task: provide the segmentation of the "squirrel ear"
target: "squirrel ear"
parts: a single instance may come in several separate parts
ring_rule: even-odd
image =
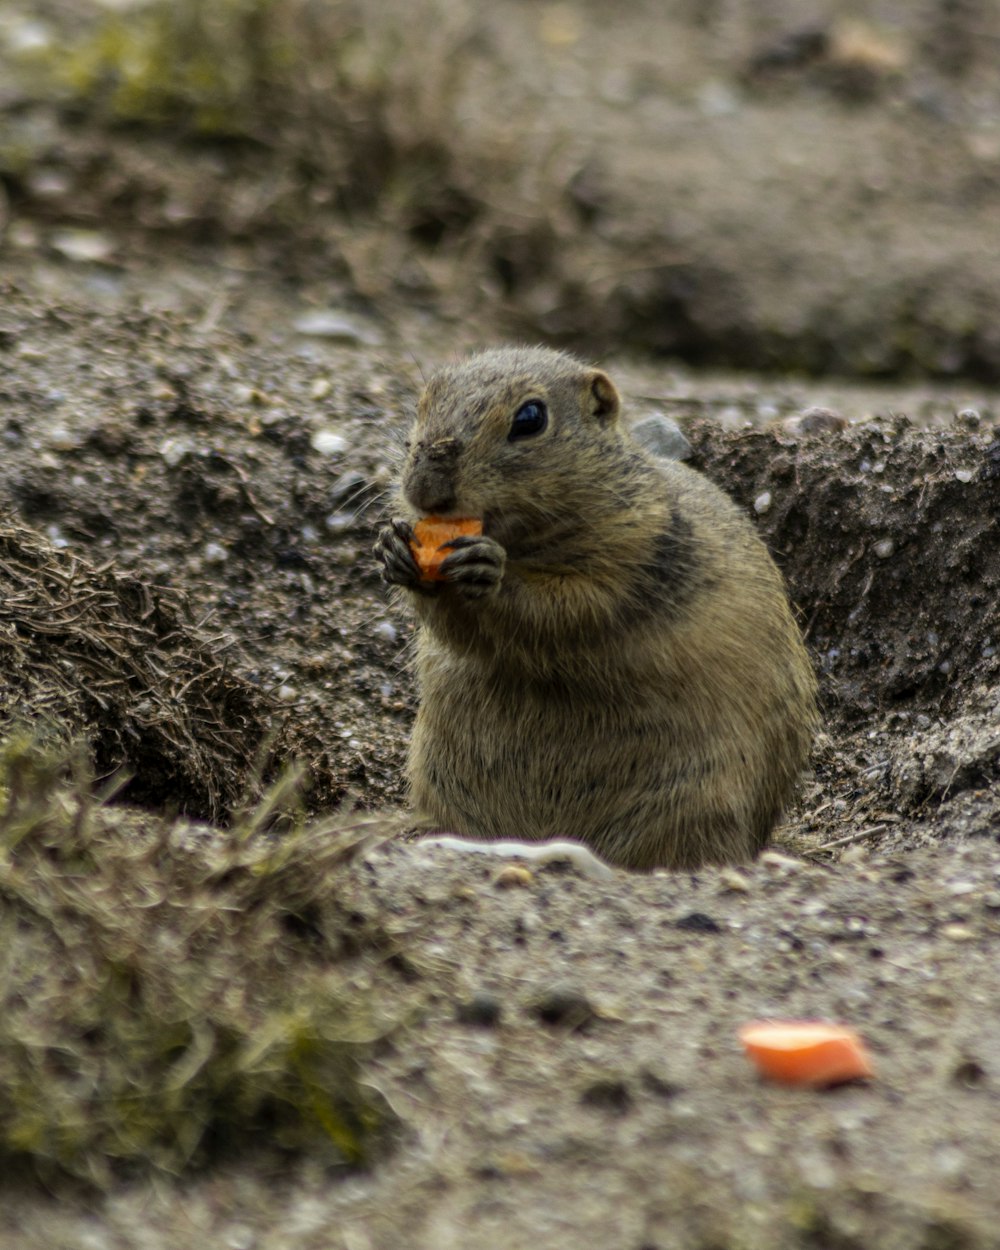
[[[620,410],[620,399],[616,388],[608,376],[603,371],[595,370],[589,374],[590,407],[591,414],[603,424],[611,424],[616,421]]]

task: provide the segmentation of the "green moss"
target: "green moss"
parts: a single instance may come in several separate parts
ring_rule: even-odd
[[[180,123],[211,135],[251,135],[255,126],[251,109],[263,91],[275,88],[295,70],[296,51],[281,20],[290,7],[267,0],[217,0],[211,5],[194,0],[171,4],[157,3],[125,15],[107,14],[94,30],[52,66],[56,78],[77,100],[99,102],[114,119],[127,122]]]
[[[91,12],[74,34],[31,56],[38,94],[58,100],[65,111],[97,128],[128,126],[169,133],[171,141],[225,142],[232,162],[251,158],[254,186],[268,186],[265,215],[286,227],[319,205],[385,220],[435,244],[450,233],[463,234],[482,209],[481,192],[497,172],[498,150],[491,144],[469,145],[461,102],[474,27],[471,8],[454,0],[423,0],[416,6],[397,0],[381,7],[350,0],[153,0],[126,13]],[[225,183],[208,212],[222,212],[232,185]]]
[[[297,147],[302,153],[315,147],[319,127],[331,130],[335,142],[350,141],[352,129],[365,138],[385,125],[389,95],[400,97],[404,107],[412,101],[407,76],[436,68],[412,57],[412,42],[405,37],[413,15],[404,10],[376,21],[357,0],[331,0],[318,4],[295,0],[153,0],[127,14],[103,13],[70,45],[34,59],[68,104],[113,122],[168,127],[212,137],[237,138]],[[431,97],[442,100],[457,76],[451,71]]]

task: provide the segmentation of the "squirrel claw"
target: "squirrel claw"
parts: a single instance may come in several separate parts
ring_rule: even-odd
[[[374,548],[374,553],[381,567],[383,580],[387,583],[414,589],[421,588],[421,573],[411,550],[412,527],[407,522],[400,519],[394,519],[379,529]]]
[[[479,599],[493,595],[498,591],[503,577],[506,561],[506,551],[495,539],[481,536],[461,536],[447,543],[451,553],[440,564],[441,573],[447,583],[454,586],[461,595],[468,599]]]

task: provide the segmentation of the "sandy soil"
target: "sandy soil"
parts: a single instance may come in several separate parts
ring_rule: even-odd
[[[347,870],[357,916],[377,920],[393,950],[363,943],[343,960],[383,1021],[364,1078],[399,1118],[399,1139],[368,1174],[342,1174],[304,1157],[278,1166],[257,1144],[201,1174],[126,1182],[99,1196],[8,1184],[0,1209],[0,1246],[169,1249],[201,1243],[247,1250],[599,1244],[611,1250],[914,1247],[936,1250],[995,1246],[1000,1145],[1000,971],[1000,443],[991,233],[997,186],[991,7],[973,4],[946,60],[948,5],[881,6],[851,45],[841,23],[813,53],[793,5],[632,6],[610,32],[591,5],[507,6],[490,55],[522,53],[522,84],[547,81],[545,127],[578,135],[549,169],[576,188],[577,218],[556,215],[541,270],[520,247],[529,232],[490,234],[494,275],[467,292],[462,257],[419,255],[434,299],[308,271],[315,232],[295,248],[243,236],[213,247],[120,223],[121,202],[93,218],[109,183],[94,173],[86,213],[14,177],[0,290],[0,520],[25,526],[37,548],[75,557],[87,576],[132,579],[167,615],[154,649],[186,676],[164,690],[187,734],[219,687],[207,680],[224,656],[226,706],[238,708],[241,734],[183,751],[131,677],[95,699],[95,659],[70,633],[18,634],[21,662],[0,670],[0,718],[29,713],[89,738],[99,772],[134,771],[120,802],[221,823],[258,774],[294,755],[308,764],[308,809],[397,806],[414,693],[406,661],[410,625],[387,605],[368,550],[422,372],[457,351],[518,329],[600,353],[635,416],[662,410],[685,426],[696,463],[750,510],[784,570],[822,680],[824,726],[801,800],[761,861],[738,869],[592,880],[557,862],[511,880],[503,861],[401,843],[382,844]],[[762,1084],[739,1053],[737,1026],[764,1015],[843,1018],[871,1043],[873,1081],[817,1093]],[[700,372],[689,363],[789,365],[867,374],[806,382],[791,374]],[[89,260],[56,236],[68,222],[110,240],[111,252]],[[52,140],[69,171],[92,136],[62,133]],[[846,426],[814,429],[803,415],[818,406],[843,414]],[[63,667],[63,685],[28,680],[37,658]],[[108,169],[128,167],[135,139],[110,140]],[[0,583],[11,606],[14,570],[6,547]],[[923,194],[894,176],[919,165]],[[773,176],[751,175],[766,151]],[[919,366],[939,380],[897,376]]]

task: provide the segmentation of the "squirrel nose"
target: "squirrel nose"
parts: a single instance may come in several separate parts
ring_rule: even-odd
[[[407,475],[403,484],[405,496],[416,509],[424,515],[437,515],[446,514],[454,509],[457,503],[454,483],[448,474],[442,473],[433,466],[425,464],[414,467]]]
[[[461,447],[459,440],[452,438],[444,438],[433,442],[423,441],[417,444],[404,480],[404,494],[414,506],[425,515],[435,515],[446,514],[454,509],[457,503],[456,494],[455,473]]]

